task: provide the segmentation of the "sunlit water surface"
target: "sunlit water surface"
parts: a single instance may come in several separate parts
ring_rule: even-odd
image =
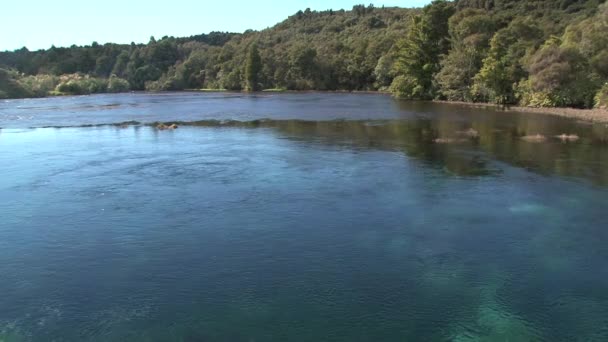
[[[5,101],[0,103],[0,271],[0,341],[550,341],[607,341],[608,335],[608,128],[559,118],[446,105],[400,102],[386,96],[358,94],[298,94],[258,95],[181,93],[177,94],[134,94]],[[161,131],[148,124],[157,121],[184,123],[176,131]],[[578,142],[564,142],[552,136],[564,133],[580,135]],[[545,142],[528,142],[521,136],[539,133],[548,136]]]

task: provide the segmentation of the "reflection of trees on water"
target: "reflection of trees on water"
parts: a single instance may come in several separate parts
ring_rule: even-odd
[[[575,124],[571,121],[541,116],[494,114],[496,115],[473,115],[470,120],[459,120],[458,113],[442,113],[432,119],[423,118],[410,120],[388,121],[296,121],[260,121],[250,125],[275,128],[291,138],[308,140],[312,139],[322,143],[338,145],[348,145],[360,148],[399,150],[414,158],[420,159],[434,167],[443,168],[448,172],[461,176],[476,176],[489,175],[496,172],[496,167],[491,166],[491,158],[496,160],[544,174],[556,174],[561,176],[585,178],[597,184],[608,185],[608,128],[599,125]],[[576,142],[565,143],[554,137],[563,133],[579,135],[581,139]],[[521,137],[534,134],[541,134],[548,137],[547,141],[538,143],[523,141]],[[479,133],[476,137],[465,136],[461,133],[471,128]],[[439,137],[451,143],[440,144],[434,143]]]

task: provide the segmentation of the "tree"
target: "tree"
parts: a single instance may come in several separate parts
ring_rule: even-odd
[[[114,65],[114,61],[111,57],[106,55],[102,55],[96,59],[95,74],[102,77],[106,77],[110,74],[112,70]]]
[[[563,45],[575,48],[589,61],[594,72],[604,79],[608,79],[608,3],[604,3],[598,7],[597,13],[592,17],[571,25],[566,28],[563,39]]]
[[[248,87],[246,68],[252,42],[256,42],[260,50],[261,64],[254,87],[275,87],[293,89],[318,89],[323,90],[352,89],[376,89],[374,70],[380,58],[386,55],[399,37],[404,35],[408,24],[407,19],[418,9],[390,8],[376,9],[371,6],[356,7],[361,15],[357,16],[351,11],[340,10],[318,12],[313,10],[301,11],[301,21],[294,16],[282,23],[263,31],[248,31],[244,34],[224,33],[219,32],[181,38],[164,37],[160,39],[151,37],[145,44],[92,44],[88,46],[57,47],[43,51],[0,52],[0,64],[30,75],[49,73],[55,75],[78,72],[105,79],[113,74],[120,78],[128,80],[132,89],[202,88],[227,88],[235,90]],[[385,63],[386,83],[393,80],[392,63]]]
[[[405,38],[398,43],[398,49],[396,65],[396,74],[404,77],[399,78],[399,83],[392,86],[396,96],[415,99],[430,99],[434,97],[435,93],[433,78],[440,68],[440,57],[448,52],[450,45],[448,37],[448,20],[455,11],[452,3],[442,0],[436,0],[424,8],[423,13],[415,17],[408,30]]]
[[[527,77],[527,73],[523,66],[523,59],[529,54],[536,49],[542,40],[543,33],[530,19],[516,19],[507,27],[498,31],[492,38],[488,55],[484,60],[481,70],[475,77],[475,82],[472,91],[475,99],[485,101],[492,101],[499,104],[511,104],[516,102],[515,88],[518,82]]]
[[[217,32],[181,38],[166,37],[156,40],[152,36],[147,44],[93,44],[89,46],[53,47],[47,50],[31,51],[24,49],[0,52],[0,67],[6,70],[0,96],[44,96],[62,82],[62,89],[87,93],[103,90],[104,82],[123,85],[105,90],[126,89],[118,78],[128,80],[130,89],[155,89],[214,88],[259,90],[263,87],[328,90],[355,90],[390,89],[398,96],[415,99],[440,99],[542,105],[589,106],[593,94],[597,96],[602,107],[606,102],[606,91],[598,89],[608,81],[608,5],[605,0],[517,0],[438,0],[423,9],[388,8],[358,5],[351,11],[300,11],[283,22],[262,31],[249,30],[241,34]]]
[[[314,89],[316,81],[318,67],[316,62],[317,54],[316,49],[310,47],[305,44],[298,43],[290,48],[288,66],[289,70],[287,76],[290,80],[291,88],[301,90]]]
[[[137,68],[134,73],[130,77],[129,82],[132,88],[139,90],[145,89],[146,82],[151,81],[157,81],[162,75],[162,71],[152,65],[144,65],[144,66]]]
[[[394,76],[392,71],[394,62],[393,56],[389,55],[385,55],[380,58],[374,70],[374,74],[376,81],[376,87],[380,89],[384,89],[390,85],[392,81]]]
[[[535,53],[531,57],[526,67],[529,73],[529,79],[520,83],[520,96],[522,104],[526,105],[552,107],[560,106],[588,108],[593,107],[595,94],[601,85],[597,77],[593,76],[589,62],[576,48],[561,46],[561,39],[555,37],[548,41]]]
[[[120,77],[121,76],[125,76],[127,69],[127,64],[128,66],[130,55],[129,57],[129,52],[125,50],[123,50],[118,56],[114,65],[112,69],[111,73],[116,75]]]
[[[14,71],[0,68],[0,98],[13,98],[28,97],[32,96],[31,92],[21,86],[17,80],[18,74]]]
[[[245,70],[245,74],[247,85],[246,90],[251,91],[256,91],[260,90],[259,78],[259,74],[262,68],[262,62],[257,43],[253,43],[250,48],[247,58]]]
[[[441,62],[441,70],[435,78],[439,86],[439,92],[443,98],[456,101],[472,101],[471,92],[474,77],[479,71],[482,65],[483,58],[486,56],[489,45],[489,41],[495,29],[494,19],[484,11],[467,9],[452,16],[449,21],[451,43],[452,47],[448,54]]]
[[[182,67],[183,78],[188,88],[202,88],[204,85],[206,77],[205,69],[207,65],[208,61],[208,51],[196,51],[191,53],[188,59],[182,64],[183,68]]]

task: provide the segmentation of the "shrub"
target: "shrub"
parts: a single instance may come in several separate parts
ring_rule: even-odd
[[[590,77],[586,84],[579,84],[575,87],[551,89],[535,89],[532,84],[532,80],[521,81],[516,87],[516,95],[520,105],[534,107],[566,107],[589,108],[593,107],[593,95],[595,90],[593,77]],[[597,103],[597,94],[596,101]]]
[[[130,86],[127,80],[120,78],[115,75],[113,75],[109,78],[108,83],[107,90],[109,93],[113,93],[126,92],[130,90]]]
[[[46,96],[55,89],[60,79],[56,76],[43,74],[43,75],[30,76],[26,76],[18,80],[18,82],[22,87],[30,92],[32,96],[37,97],[42,97]]]
[[[597,108],[601,108],[605,109],[608,108],[608,83],[606,83],[597,93],[595,96],[595,107]]]
[[[401,98],[410,99],[422,98],[424,88],[417,83],[417,79],[408,76],[400,75],[395,78],[392,83],[390,87],[390,91],[397,97]]]
[[[61,82],[56,86],[55,90],[60,93],[74,95],[85,95],[95,93],[101,93],[106,91],[108,86],[108,81],[104,79],[95,78],[87,76],[83,76],[78,74],[72,74],[70,75],[64,75],[60,77]]]
[[[18,81],[19,77],[20,77],[19,73],[13,70],[9,70],[0,68],[0,90],[3,94],[0,94],[3,98],[18,98],[31,97],[32,95],[30,91],[22,86]]]
[[[78,95],[84,94],[83,90],[78,82],[74,80],[72,80],[65,82],[61,83],[57,86],[55,90],[60,93]]]

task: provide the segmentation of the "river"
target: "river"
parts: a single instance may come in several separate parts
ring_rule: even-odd
[[[398,101],[384,95],[307,93],[261,94],[211,93],[142,93],[0,101],[0,341],[540,341],[608,341],[608,127],[551,116],[508,112],[455,105]],[[157,130],[154,122],[179,122],[177,130]],[[538,133],[547,138],[539,141],[523,138]],[[560,134],[576,135],[579,140],[563,141]]]

